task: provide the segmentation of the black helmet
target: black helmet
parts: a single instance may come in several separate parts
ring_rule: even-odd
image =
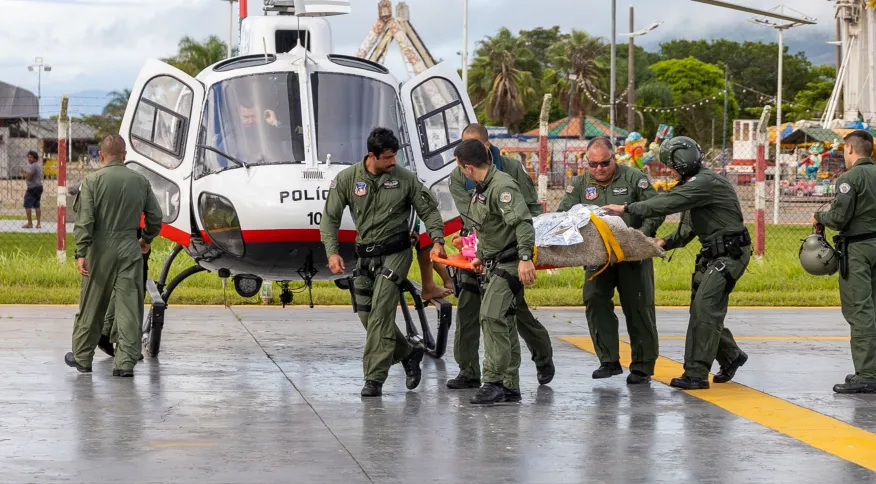
[[[837,272],[839,261],[838,255],[835,250],[825,239],[823,233],[823,227],[817,223],[815,232],[804,240],[799,251],[799,260],[805,271],[810,274],[818,276],[823,275],[831,275]]]
[[[660,161],[676,171],[683,177],[687,177],[695,175],[699,170],[702,164],[703,155],[700,147],[693,139],[683,136],[668,139],[662,143],[659,153],[659,157]]]

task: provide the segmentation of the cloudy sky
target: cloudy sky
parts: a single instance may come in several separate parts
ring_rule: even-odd
[[[229,4],[222,0],[0,0],[0,29],[3,39],[0,50],[0,80],[37,92],[37,74],[26,69],[40,55],[53,71],[42,74],[43,114],[55,114],[61,93],[72,94],[71,107],[74,112],[93,112],[104,106],[101,97],[109,90],[130,88],[144,60],[172,55],[180,38],[186,34],[201,39],[214,33],[224,40],[228,38]],[[749,23],[750,14],[728,10],[687,0],[628,0],[617,2],[617,33],[628,32],[629,5],[635,6],[636,29],[642,28],[657,20],[665,22],[659,28],[636,40],[648,50],[658,50],[660,42],[674,39],[727,38],[738,40],[776,41],[776,30]],[[559,25],[564,32],[575,27],[609,39],[611,34],[611,0],[469,0],[469,53],[474,51],[477,41],[505,26],[513,30]],[[413,24],[434,56],[459,64],[462,44],[462,0],[408,0]],[[796,10],[816,19],[818,24],[798,27],[786,32],[785,42],[791,52],[804,51],[815,63],[834,63],[835,47],[825,44],[835,37],[834,2],[823,0],[784,0]],[[337,52],[353,54],[377,18],[377,0],[352,0],[353,15],[330,18]],[[398,52],[395,48],[387,65],[399,75],[404,76]],[[249,15],[261,14],[262,0],[249,0]],[[755,0],[734,0],[738,4],[764,6],[766,2]],[[236,15],[234,37],[237,42]]]

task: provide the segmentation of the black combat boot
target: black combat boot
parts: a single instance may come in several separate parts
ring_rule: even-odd
[[[845,378],[845,383],[848,383],[852,381],[856,375],[856,373],[851,373],[853,374],[848,374]]]
[[[545,385],[551,382],[555,374],[555,368],[552,360],[544,366],[537,367],[537,378],[540,385]]]
[[[112,372],[113,376],[124,377],[133,377],[134,373],[133,369],[120,369],[114,368]]]
[[[113,345],[109,337],[105,335],[101,335],[98,344],[98,348],[108,355],[114,358],[114,354],[115,354]]]
[[[479,390],[476,394],[470,401],[470,403],[477,404],[499,403],[505,401],[505,389],[503,384],[500,380],[496,382],[486,382]]]
[[[863,380],[859,377],[855,375],[848,375],[846,378],[845,383],[835,385],[833,388],[834,392],[843,394],[860,393],[876,393],[876,381],[870,380]]]
[[[464,376],[460,373],[457,377],[447,380],[446,387],[452,389],[457,389],[480,388],[480,379],[470,378]]]
[[[65,362],[68,366],[76,368],[79,372],[86,373],[92,372],[92,367],[84,367],[79,365],[75,360],[74,356],[72,352],[66,353],[64,358]]]
[[[406,359],[402,360],[402,364],[405,370],[406,376],[406,387],[409,389],[414,389],[420,384],[421,374],[420,362],[422,361],[424,354],[423,348],[419,346],[415,346],[410,354]]]
[[[724,383],[730,381],[734,376],[737,369],[745,364],[748,358],[747,354],[740,351],[740,355],[735,359],[726,367],[721,366],[720,370],[713,378],[713,383]]]
[[[687,390],[702,389],[709,389],[710,387],[708,379],[702,379],[697,377],[683,376],[679,378],[673,378],[669,386]]]
[[[636,370],[632,370],[627,378],[627,384],[637,384],[646,383],[651,381],[651,377],[642,372]]]
[[[382,383],[375,381],[371,380],[367,380],[364,385],[361,392],[361,396],[366,397],[375,397],[382,396]]]
[[[592,378],[595,379],[608,378],[615,375],[619,375],[623,373],[622,367],[619,362],[608,362],[606,363],[602,363],[600,367],[592,373]]]
[[[510,389],[506,387],[504,389],[504,402],[520,402],[522,397],[521,398],[521,393],[519,389]]]

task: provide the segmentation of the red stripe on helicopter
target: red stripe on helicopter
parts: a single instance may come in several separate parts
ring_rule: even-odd
[[[462,221],[460,217],[447,222],[444,225],[444,231],[445,235],[452,234],[462,229],[463,225]],[[424,247],[432,243],[432,238],[426,233],[420,234],[420,246]]]

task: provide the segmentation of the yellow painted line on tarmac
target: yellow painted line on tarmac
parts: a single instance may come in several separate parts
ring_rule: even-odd
[[[149,447],[158,448],[168,448],[191,447],[211,447],[215,444],[213,442],[195,441],[155,441],[151,442],[147,442]]]
[[[845,336],[738,336],[734,335],[734,340],[757,341],[849,341],[851,337]],[[687,338],[684,336],[659,336],[657,340],[678,341],[683,341]],[[629,337],[625,337],[621,339],[626,342],[629,342]]]
[[[791,437],[816,448],[876,472],[876,434],[869,432],[836,419],[731,381],[723,384],[712,384],[709,390],[679,390],[753,422]],[[668,385],[671,379],[683,375],[683,364],[661,356],[656,361],[654,380]],[[590,336],[567,336],[560,339],[588,352],[596,354]],[[631,348],[627,343],[620,343],[621,364],[628,368],[631,361]]]

